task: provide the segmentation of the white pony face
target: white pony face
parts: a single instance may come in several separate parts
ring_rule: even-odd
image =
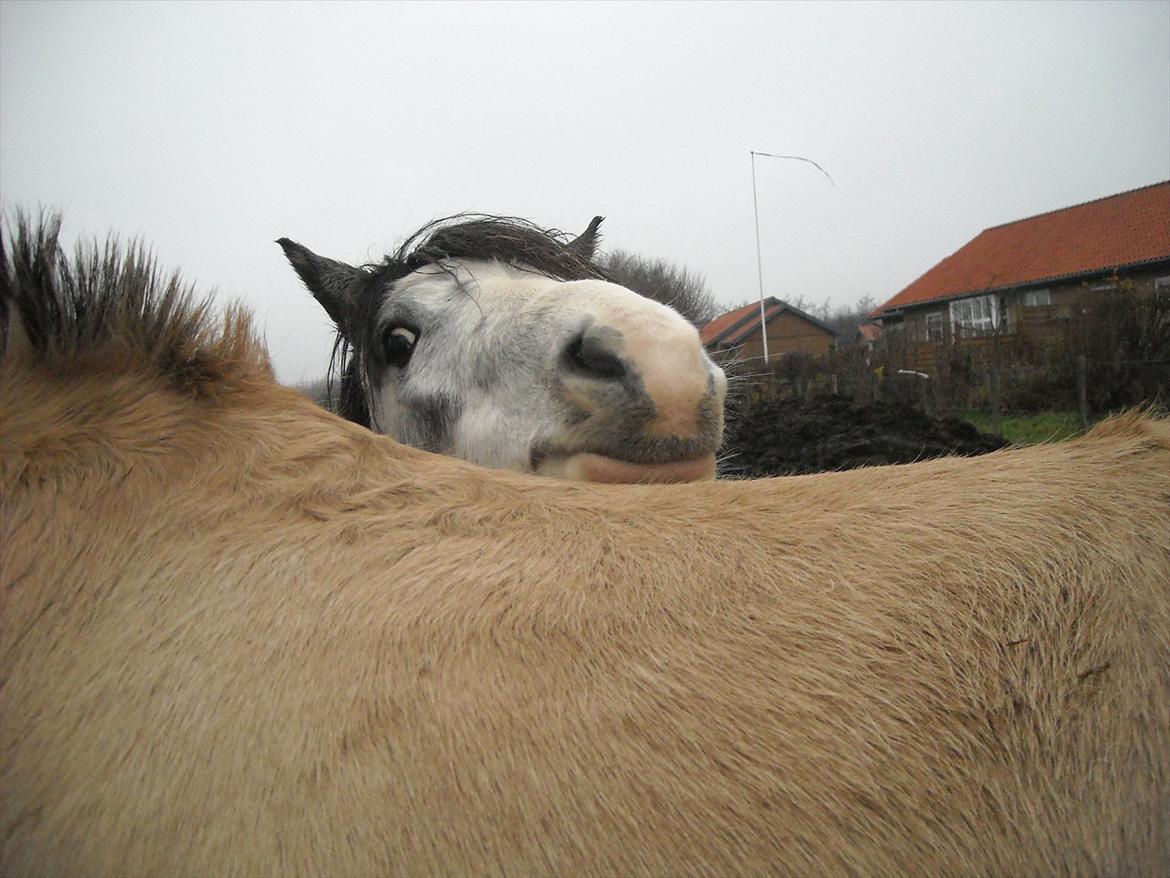
[[[375,336],[386,340],[388,352],[367,365],[372,426],[404,443],[493,467],[599,480],[710,478],[721,434],[726,379],[704,352],[696,330],[676,312],[617,285],[598,280],[558,281],[498,263],[466,262],[456,267],[423,269],[392,285],[379,311]],[[402,358],[411,339],[414,345],[407,360]]]
[[[368,426],[409,445],[494,467],[568,478],[615,482],[686,481],[713,477],[722,431],[726,378],[703,350],[697,330],[674,310],[596,277],[565,281],[494,259],[443,259],[349,296],[368,300],[350,314],[323,302],[354,345],[353,367],[345,380],[361,388]],[[294,265],[319,300],[329,293],[329,273],[339,266],[282,241]],[[334,276],[332,290],[346,288],[340,276]]]

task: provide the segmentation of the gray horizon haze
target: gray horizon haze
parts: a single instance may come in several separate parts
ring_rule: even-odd
[[[434,217],[467,211],[516,215],[575,234],[601,213],[604,246],[668,260],[701,273],[719,302],[729,307],[758,297],[749,150],[808,156],[831,173],[834,185],[804,163],[758,157],[756,166],[765,295],[848,306],[866,295],[881,303],[989,226],[1170,179],[1170,2],[1002,3],[394,3],[0,2],[0,200],[4,211],[60,209],[68,238],[140,237],[164,267],[255,311],[281,380],[292,384],[324,376],[333,337],[329,321],[289,268],[275,240],[285,235],[326,256],[353,263],[374,261]]]

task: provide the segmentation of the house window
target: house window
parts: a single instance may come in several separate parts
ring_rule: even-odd
[[[932,312],[925,315],[925,341],[933,343],[941,343],[943,340],[943,317],[941,312]]]
[[[1156,278],[1154,282],[1154,290],[1170,290],[1170,275]]]
[[[1093,285],[1089,288],[1093,292],[1104,292],[1113,291],[1118,289],[1118,284],[1115,282],[1107,282]]]
[[[996,296],[987,295],[957,301],[950,304],[950,313],[952,325],[965,336],[979,335],[993,332],[999,324],[999,311]]]
[[[1041,289],[1025,292],[1023,303],[1025,307],[1039,307],[1051,305],[1051,294],[1049,289]]]

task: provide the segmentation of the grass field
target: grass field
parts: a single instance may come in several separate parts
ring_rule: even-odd
[[[1052,441],[1058,441],[1082,433],[1079,414],[1075,412],[1043,412],[1034,414],[1002,416],[999,433],[1014,444],[1034,444]],[[992,418],[989,413],[978,411],[964,412],[960,417],[985,432],[992,432]]]

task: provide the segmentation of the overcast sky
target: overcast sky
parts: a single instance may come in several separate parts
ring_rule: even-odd
[[[1168,2],[908,4],[560,3],[497,4],[28,3],[0,2],[0,196],[4,208],[50,206],[64,210],[69,236],[140,235],[161,260],[225,299],[241,298],[257,313],[282,380],[296,382],[324,375],[331,337],[326,316],[299,284],[273,240],[286,235],[325,255],[351,262],[374,260],[430,218],[466,210],[511,214],[574,232],[602,213],[606,245],[678,262],[702,273],[720,303],[737,304],[757,295],[749,149],[809,156],[829,170],[835,185],[801,162],[756,159],[765,293],[847,305],[867,295],[881,303],[986,227],[1170,178],[1170,6]]]

